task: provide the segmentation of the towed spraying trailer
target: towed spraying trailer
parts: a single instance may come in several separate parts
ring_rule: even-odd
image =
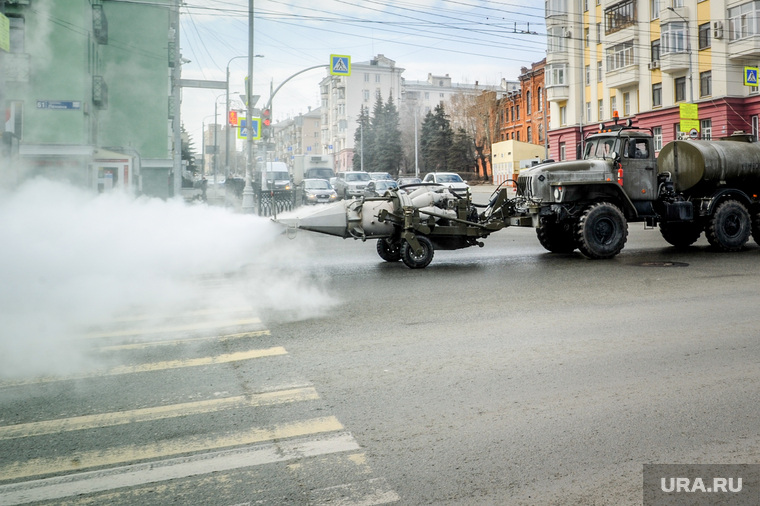
[[[534,227],[541,246],[551,252],[568,253],[576,249],[590,259],[612,258],[622,250],[627,240],[629,222],[642,222],[651,227],[659,225],[664,240],[677,247],[686,247],[696,242],[704,231],[711,246],[724,251],[736,251],[744,247],[750,236],[760,245],[760,145],[751,136],[739,133],[717,141],[672,141],[661,150],[659,159],[655,158],[654,139],[651,130],[632,127],[616,125],[587,136],[582,158],[574,161],[544,163],[522,171],[518,177],[516,197],[510,198],[506,188],[499,186],[485,206],[474,205],[468,192],[461,194],[438,185],[410,185],[381,197],[342,201],[300,218],[280,221],[294,227],[346,238],[377,240],[377,253],[388,262],[402,260],[409,268],[424,268],[429,264],[436,249],[459,249],[483,244],[482,239],[497,231],[510,226]]]

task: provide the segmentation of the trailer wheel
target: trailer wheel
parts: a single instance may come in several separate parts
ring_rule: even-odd
[[[418,234],[416,237],[423,250],[420,255],[415,254],[410,244],[406,241],[402,242],[400,251],[401,259],[406,266],[413,269],[418,269],[425,268],[432,261],[434,253],[433,245],[429,239]]]
[[[385,239],[378,239],[377,244],[377,253],[382,259],[388,262],[398,262],[401,258],[401,248],[399,242],[395,242]]]
[[[550,252],[555,253],[570,253],[576,248],[574,235],[571,227],[563,224],[552,223],[548,223],[536,229],[538,240],[543,247]]]
[[[660,223],[659,228],[664,239],[670,244],[678,248],[685,248],[690,246],[696,242],[701,235],[703,228],[702,224],[698,222],[677,222],[675,223]]]
[[[711,245],[724,251],[738,251],[745,245],[749,238],[751,230],[751,221],[749,213],[744,205],[735,200],[728,200],[719,205],[716,209],[708,223],[706,229],[706,236]]]
[[[760,211],[756,211],[752,218],[752,231],[751,233],[754,240],[760,246]]]
[[[604,259],[614,257],[622,250],[627,240],[628,229],[626,220],[621,210],[611,203],[601,202],[592,205],[585,210],[579,220],[576,233],[576,242],[579,249],[586,257],[593,259]]]

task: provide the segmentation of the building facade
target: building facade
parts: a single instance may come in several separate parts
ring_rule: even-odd
[[[566,0],[548,0],[546,6],[547,44],[546,91],[551,110],[551,130],[549,134],[552,158],[562,160],[576,158],[576,148],[587,133],[596,130],[600,122],[611,122],[615,113],[622,119],[630,118],[636,126],[652,128],[658,150],[666,143],[685,135],[705,139],[724,136],[740,129],[757,135],[760,100],[757,86],[745,86],[744,67],[757,67],[760,61],[760,25],[755,21],[760,14],[760,7],[755,2],[738,0]],[[696,110],[682,122],[681,104],[696,104]]]
[[[3,131],[2,170],[5,177],[15,180],[41,175],[68,180],[100,191],[116,186],[158,196],[167,196],[170,188],[168,179],[172,166],[172,111],[170,68],[178,64],[170,47],[177,36],[170,0],[157,0],[147,3],[110,2],[95,0],[71,0],[64,2],[49,0],[5,0],[4,11],[10,25],[10,49],[0,56],[0,102],[6,111]]]

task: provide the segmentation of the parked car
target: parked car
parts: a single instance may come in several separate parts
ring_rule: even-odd
[[[364,193],[365,186],[372,180],[368,172],[363,171],[346,171],[337,173],[334,188],[338,195],[340,197],[345,199],[357,197],[361,197]]]
[[[389,173],[385,172],[370,172],[370,177],[374,180],[393,180],[392,176]]]
[[[398,188],[398,184],[392,180],[375,180],[368,183],[364,191],[364,197],[373,197],[384,196],[389,190]]]
[[[457,173],[443,172],[438,172],[436,173],[428,173],[423,180],[423,182],[440,184],[455,191],[465,191],[469,189],[468,185]]]
[[[401,177],[397,180],[397,184],[400,186],[411,184],[418,184],[422,182],[423,181],[419,178],[415,177]]]
[[[328,181],[324,179],[312,179],[303,179],[303,194],[302,201],[303,205],[334,202],[338,200],[337,194]]]

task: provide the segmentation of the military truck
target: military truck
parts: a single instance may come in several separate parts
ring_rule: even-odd
[[[655,159],[652,130],[633,127],[629,124],[604,128],[585,139],[581,160],[541,164],[520,172],[517,184],[517,203],[511,225],[535,226],[541,246],[552,252],[570,252],[577,248],[587,257],[597,259],[614,257],[626,244],[628,222],[644,222],[649,226],[658,226],[665,240],[676,247],[685,247],[694,243],[704,231],[711,245],[725,251],[740,250],[751,234],[760,245],[760,146],[751,136],[741,133],[716,141],[683,140],[668,143]]]

